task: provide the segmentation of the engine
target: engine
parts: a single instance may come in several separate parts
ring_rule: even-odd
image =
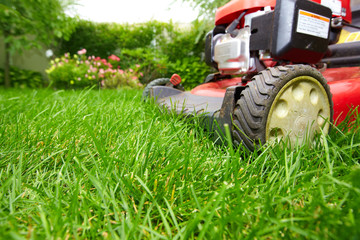
[[[350,12],[349,3],[345,8],[341,8],[341,1],[335,0],[321,0],[322,5],[314,1],[302,0],[277,0],[275,5],[274,1],[266,1],[258,0],[253,3],[238,0],[234,0],[229,3],[228,8],[242,7],[240,11],[227,11],[216,18],[216,26],[212,31],[207,34],[205,56],[207,64],[215,67],[221,74],[226,75],[246,74],[260,71],[269,66],[287,63],[297,63],[316,64],[323,58],[330,44],[336,43],[341,29],[341,24],[339,24],[343,18],[347,19],[346,10]],[[265,2],[270,5],[266,6],[260,6],[258,5]],[[336,4],[331,5],[327,2],[336,2]]]

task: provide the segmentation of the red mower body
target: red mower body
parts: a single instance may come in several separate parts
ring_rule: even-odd
[[[218,8],[215,15],[215,25],[227,24],[233,21],[239,14],[245,10],[249,10],[248,14],[250,13],[258,11],[267,6],[269,6],[273,9],[276,4],[276,0],[233,0],[228,3],[222,7]],[[311,0],[311,1],[327,6],[331,7],[333,9],[333,16],[342,18],[346,21],[350,23],[352,18],[350,4],[350,0],[341,0],[343,1],[338,0],[332,1],[334,0]]]
[[[355,107],[360,106],[360,67],[344,67],[342,68],[332,68],[328,69],[322,73],[325,78],[328,82],[332,94],[332,98],[334,103],[334,114],[333,118],[336,125],[342,122],[351,109]],[[192,95],[215,97],[224,98],[227,88],[231,86],[240,86],[238,85],[246,86],[241,77],[214,82],[206,83],[198,86],[191,90]]]
[[[350,109],[360,105],[360,59],[358,59],[358,64],[354,68],[354,64],[350,65],[353,67],[343,67],[329,68],[322,73],[325,78],[328,82],[332,94],[334,105],[334,122],[337,124],[344,120]],[[233,0],[217,10],[215,17],[215,25],[229,24],[243,12],[246,10],[248,15],[249,14],[256,12],[268,6],[274,9],[276,4],[276,0],[254,0],[250,1],[246,0]],[[220,97],[225,97],[226,88],[237,85],[246,85],[241,78],[233,78],[220,81],[206,83],[196,87],[191,92],[193,95]],[[352,20],[352,14],[350,4],[350,0],[310,0],[313,2],[327,6],[333,11],[333,17],[340,17],[349,24]],[[360,48],[360,40],[358,45],[349,46],[346,51],[351,51]],[[244,24],[244,20],[238,25],[243,26]]]
[[[190,91],[181,91],[179,75],[168,79],[158,79],[151,82],[144,91],[143,96],[151,96],[159,105],[185,115],[201,115],[207,128],[215,134],[215,138],[224,138],[227,126],[230,130],[234,145],[242,145],[251,150],[268,141],[278,141],[287,136],[293,145],[313,138],[315,133],[320,131],[326,134],[330,129],[331,122],[337,125],[343,121],[351,110],[360,106],[360,37],[349,35],[343,43],[337,44],[344,28],[349,34],[348,28],[360,24],[360,6],[352,14],[349,0],[233,0],[217,10],[215,17],[215,28],[206,35],[205,44],[205,62],[218,72],[208,75],[203,83]],[[348,42],[348,38],[355,41]]]

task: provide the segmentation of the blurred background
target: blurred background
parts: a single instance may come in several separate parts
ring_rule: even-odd
[[[116,64],[119,69],[126,70],[136,68],[139,73],[135,76],[142,85],[156,78],[170,76],[174,73],[178,73],[183,78],[183,82],[186,88],[191,88],[199,84],[213,70],[203,62],[204,52],[204,38],[207,32],[213,28],[213,22],[216,8],[225,4],[228,0],[180,0],[176,1],[160,0],[134,0],[130,1],[118,0],[38,0],[3,0],[0,4],[0,23],[1,27],[0,44],[0,85],[7,84],[17,87],[36,87],[48,85],[52,80],[48,70],[56,64],[52,61],[64,59],[65,54],[72,56],[80,50],[85,49],[87,57],[92,56],[108,60],[109,56],[113,55],[119,58],[120,62]],[[67,75],[56,75],[60,87],[70,87],[69,83],[80,76],[73,77],[66,81],[61,79],[74,75],[76,64],[71,68],[62,71],[70,71]],[[360,7],[360,0],[351,0],[352,9],[359,15]],[[346,41],[348,35],[359,31],[352,29],[347,29],[346,35],[341,41]],[[6,69],[10,69],[11,84],[6,82]],[[82,81],[88,81],[85,77]]]

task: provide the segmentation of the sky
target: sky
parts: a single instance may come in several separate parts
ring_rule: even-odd
[[[173,0],[77,0],[78,4],[75,8],[75,12],[79,15],[81,19],[99,22],[135,23],[146,22],[150,20],[156,20],[164,22],[168,22],[171,18],[173,22],[184,23],[188,23],[196,19],[198,12],[193,9],[188,3],[184,3],[180,0],[175,1]]]

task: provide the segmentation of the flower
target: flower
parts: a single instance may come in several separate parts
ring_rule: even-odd
[[[113,54],[109,56],[108,59],[116,61],[120,61],[120,58]]]
[[[138,68],[140,68],[140,65],[138,64],[134,65]]]
[[[80,56],[81,55],[86,54],[87,50],[85,48],[80,50],[77,52]]]
[[[134,70],[130,68],[129,67],[129,72],[133,72]]]

